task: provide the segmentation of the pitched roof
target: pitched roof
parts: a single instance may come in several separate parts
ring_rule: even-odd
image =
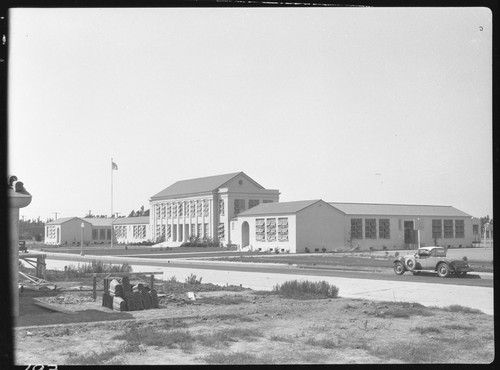
[[[116,220],[113,218],[84,218],[82,219],[92,224],[92,226],[106,226],[111,227],[113,220]]]
[[[129,217],[117,218],[113,223],[113,225],[118,225],[137,224],[149,224],[150,220],[149,216],[143,216],[139,217]]]
[[[192,179],[178,181],[156,194],[152,196],[152,199],[166,197],[200,193],[211,192],[222,186],[235,177],[240,174],[245,174],[242,172],[235,172],[237,173],[232,173]],[[254,182],[256,184],[261,187],[260,185]]]
[[[315,199],[317,200],[294,201],[288,202],[281,202],[263,203],[258,205],[238,214],[237,217],[242,216],[259,215],[282,214],[287,214],[296,213],[309,206],[322,200]]]
[[[460,217],[471,217],[470,215],[455,208],[450,206],[426,205],[415,205],[393,204],[379,204],[357,203],[345,203],[329,202],[333,207],[348,215],[388,215],[411,216],[436,216],[445,217],[449,216]]]
[[[75,219],[80,219],[79,217],[73,216],[75,217],[71,217],[59,218],[55,220],[48,222],[47,225],[59,225],[68,221]]]

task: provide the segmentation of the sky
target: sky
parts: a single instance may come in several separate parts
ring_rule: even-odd
[[[10,11],[8,97],[8,173],[16,175],[33,197],[31,204],[20,210],[21,217],[46,219],[101,214],[117,212],[122,216],[143,206],[148,210],[150,197],[177,181],[242,171],[266,188],[280,190],[280,201],[320,199],[332,202],[450,205],[476,217],[493,216],[492,125],[492,14],[488,8],[156,8],[14,9]],[[111,172],[111,157],[119,169]]]

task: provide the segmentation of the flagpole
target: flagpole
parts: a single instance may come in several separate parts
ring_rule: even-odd
[[[113,158],[111,158],[111,248],[113,248],[113,224],[112,226],[113,220]]]

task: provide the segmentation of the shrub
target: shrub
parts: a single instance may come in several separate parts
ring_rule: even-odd
[[[305,249],[305,253],[310,253],[310,250],[307,246]]]
[[[332,285],[325,281],[315,282],[305,281],[299,282],[297,279],[292,281],[287,281],[281,285],[277,284],[273,289],[273,291],[280,295],[285,297],[302,299],[313,298],[311,299],[320,298],[337,298],[339,290],[336,286]]]
[[[459,312],[477,314],[483,314],[483,312],[481,310],[468,307],[459,305],[451,305],[449,306],[443,307],[443,310],[451,312]]]
[[[185,279],[185,283],[192,285],[197,285],[201,284],[202,278],[201,276],[198,280],[197,277],[197,276],[193,274],[190,275],[190,276]]]

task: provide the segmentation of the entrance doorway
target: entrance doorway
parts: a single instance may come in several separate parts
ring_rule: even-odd
[[[241,246],[243,248],[249,245],[249,225],[247,221],[245,221],[242,223],[241,234],[242,232],[241,243],[242,243]]]
[[[414,231],[414,221],[404,221],[404,241],[405,245],[417,244],[417,233],[415,229]]]

